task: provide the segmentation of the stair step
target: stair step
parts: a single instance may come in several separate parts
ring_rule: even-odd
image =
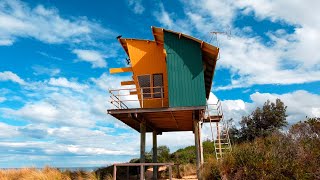
[[[215,148],[219,150],[219,149],[223,149],[221,150],[226,149],[231,149],[229,147],[227,148]]]
[[[221,142],[222,141],[230,141],[227,139],[220,139]],[[218,143],[220,141],[218,140],[216,140],[214,141]]]
[[[225,144],[230,144],[228,143],[220,143],[222,145]],[[218,143],[216,143],[216,144],[220,144]]]

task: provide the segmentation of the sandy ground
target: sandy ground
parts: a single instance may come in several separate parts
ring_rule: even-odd
[[[185,176],[180,179],[174,178],[171,179],[175,180],[197,180],[197,176],[195,175],[188,175],[190,176]],[[149,168],[149,170],[148,168],[145,175],[146,179],[152,179],[153,172],[153,168]],[[163,171],[167,169],[166,168],[165,166],[161,166],[160,168],[159,166],[159,171]],[[168,180],[166,179],[158,179],[161,180]]]

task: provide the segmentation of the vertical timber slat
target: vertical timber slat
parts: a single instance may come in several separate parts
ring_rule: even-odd
[[[146,135],[146,123],[145,119],[143,119],[140,124],[140,163],[145,163],[145,151]]]
[[[140,180],[144,180],[144,166],[142,164],[140,167]]]
[[[201,163],[200,156],[200,146],[199,141],[200,143],[199,138],[199,122],[195,119],[193,120],[194,128],[195,143],[196,151],[196,162],[197,176],[199,180],[200,178],[200,168],[201,164],[200,161]]]
[[[157,163],[157,132],[155,131],[153,131],[153,163]],[[158,166],[153,166],[153,180],[157,180],[157,178]]]
[[[116,165],[114,165],[113,172],[113,180],[116,180],[116,174],[117,168],[116,170]]]

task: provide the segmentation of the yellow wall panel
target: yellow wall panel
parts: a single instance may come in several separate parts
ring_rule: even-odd
[[[140,75],[148,75],[159,74],[159,73],[163,74],[164,96],[163,103],[161,99],[149,99],[142,102],[140,100],[140,104],[145,108],[151,108],[162,107],[162,103],[164,107],[168,107],[168,86],[166,64],[165,59],[165,55],[163,51],[163,45],[154,43],[154,41],[128,39],[126,40],[130,59],[133,72],[133,78],[135,82],[137,88],[140,88],[137,78]],[[141,99],[140,93],[138,92],[139,99]],[[151,86],[153,83],[151,77]]]

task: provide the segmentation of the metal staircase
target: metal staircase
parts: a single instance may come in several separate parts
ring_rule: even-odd
[[[221,103],[222,102],[218,101],[217,104],[209,104],[207,105],[205,121],[203,122],[209,122],[210,124],[211,131],[212,135],[212,140],[214,144],[215,150],[216,159],[218,160],[222,158],[225,153],[231,151],[232,149],[229,134],[229,123],[223,119],[223,115]],[[214,133],[212,122],[216,124],[216,133]]]

